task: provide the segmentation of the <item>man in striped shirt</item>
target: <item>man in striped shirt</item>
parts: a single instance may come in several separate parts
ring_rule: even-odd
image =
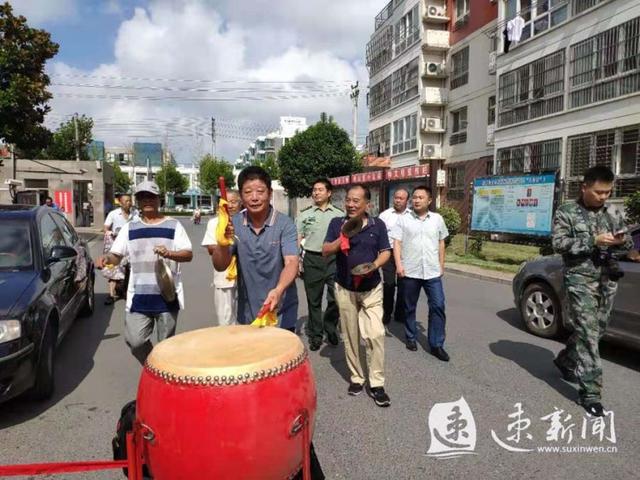
[[[128,287],[125,322],[125,339],[136,359],[143,365],[152,348],[151,337],[155,325],[159,342],[174,335],[179,310],[184,308],[184,295],[180,272],[180,263],[192,261],[192,245],[183,226],[174,218],[166,217],[159,212],[160,200],[159,188],[154,182],[146,181],[138,185],[135,196],[138,203],[141,217],[139,221],[128,223],[122,228],[109,253],[96,260],[96,267],[101,268],[108,264],[117,265],[126,255],[132,268]],[[164,258],[171,269],[176,289],[176,300],[168,303],[162,295],[156,279],[155,264],[158,256]]]

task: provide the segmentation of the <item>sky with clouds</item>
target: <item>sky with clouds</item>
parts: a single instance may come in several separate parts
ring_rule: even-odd
[[[313,124],[324,110],[350,133],[352,105],[348,95],[350,82],[360,81],[359,142],[363,143],[367,131],[366,88],[368,78],[364,58],[365,47],[373,28],[374,17],[389,0],[12,0],[15,11],[26,16],[30,25],[46,29],[60,45],[60,53],[48,64],[54,97],[48,126],[54,127],[66,116],[75,113],[91,115],[96,122],[95,137],[110,146],[126,146],[136,141],[166,141],[180,163],[188,163],[211,150],[210,118],[215,116],[217,127],[216,153],[232,161],[248,146],[248,137],[264,134],[284,115],[304,116]]]

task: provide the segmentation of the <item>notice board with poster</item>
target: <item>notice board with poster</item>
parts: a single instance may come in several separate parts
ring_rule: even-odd
[[[556,186],[556,173],[551,173],[525,175],[486,177],[474,179],[474,183],[471,226],[471,230],[477,232],[496,233],[542,237],[547,237],[551,236]]]

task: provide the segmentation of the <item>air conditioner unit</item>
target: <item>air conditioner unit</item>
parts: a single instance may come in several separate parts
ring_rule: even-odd
[[[442,123],[442,119],[435,117],[426,117],[422,119],[422,131],[438,131],[443,130]]]
[[[428,76],[440,76],[444,75],[445,71],[445,64],[443,63],[431,62],[427,62],[425,68],[425,74]]]
[[[426,144],[422,146],[422,157],[429,159],[442,158],[442,149],[441,145],[437,144]]]
[[[446,11],[445,7],[440,6],[430,5],[427,10],[427,16],[432,18],[445,17],[446,15]]]

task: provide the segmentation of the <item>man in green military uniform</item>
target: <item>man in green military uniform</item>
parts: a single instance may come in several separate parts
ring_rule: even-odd
[[[339,341],[337,330],[338,318],[338,311],[335,301],[334,279],[336,267],[335,256],[327,257],[322,257],[322,248],[330,221],[334,218],[344,216],[344,212],[331,204],[332,185],[329,180],[323,178],[314,182],[312,192],[313,205],[301,211],[297,219],[298,239],[304,250],[302,278],[304,282],[308,307],[308,319],[306,327],[310,350],[315,351],[321,347],[325,332],[328,342],[334,346],[338,345]],[[322,317],[322,302],[325,284],[327,288],[327,309]]]
[[[552,243],[554,251],[562,255],[564,266],[563,272],[565,293],[568,303],[568,314],[574,329],[565,348],[554,361],[566,380],[578,383],[580,403],[588,413],[594,416],[604,416],[604,409],[601,403],[602,371],[599,349],[599,342],[607,327],[616,292],[619,267],[615,258],[632,249],[633,245],[629,234],[625,232],[623,219],[612,214],[605,204],[612,191],[615,174],[605,166],[595,166],[586,171],[581,188],[581,196],[577,201],[565,203],[558,208],[554,217]]]

